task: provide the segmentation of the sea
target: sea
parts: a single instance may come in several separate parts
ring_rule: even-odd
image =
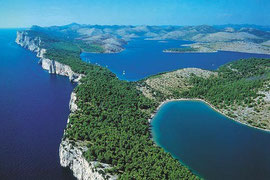
[[[0,29],[0,143],[0,179],[10,180],[49,180],[64,180],[75,179],[69,169],[60,166],[58,150],[69,113],[68,105],[71,93],[76,85],[70,82],[67,77],[50,74],[42,69],[35,54],[21,47],[15,43],[17,29]],[[265,142],[270,141],[269,135],[262,132],[236,123],[214,112],[208,107],[202,103],[188,105],[185,101],[186,105],[175,103],[163,106],[154,121],[154,138],[157,143],[190,168],[203,177],[210,179],[216,178],[217,172],[223,172],[224,177],[237,177],[235,172],[239,172],[239,177],[246,177],[246,173],[255,175],[264,174],[269,180],[269,155],[265,152],[270,152],[269,145]],[[148,76],[181,68],[192,67],[213,70],[224,64],[241,58],[258,57],[270,57],[265,55],[230,52],[204,53],[187,53],[183,54],[171,53],[162,53],[164,49],[177,47],[181,45],[191,43],[187,41],[148,41],[141,39],[135,39],[126,45],[123,52],[115,54],[104,54],[82,53],[81,57],[84,61],[106,67],[116,74],[119,79],[130,81],[140,80]],[[195,111],[199,111],[197,118],[188,117]],[[170,134],[166,131],[171,128]],[[204,115],[202,111],[209,112]],[[166,116],[159,113],[164,112]]]

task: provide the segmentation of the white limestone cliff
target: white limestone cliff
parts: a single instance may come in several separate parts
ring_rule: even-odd
[[[84,158],[83,153],[88,150],[87,149],[83,142],[79,142],[71,141],[66,138],[63,138],[59,148],[59,151],[60,163],[62,167],[69,167],[72,171],[74,176],[79,180],[103,180],[107,179],[109,180],[113,180],[117,179],[117,176],[114,176],[107,173],[106,175],[105,171],[106,169],[111,168],[111,166],[107,164],[96,162],[98,161],[93,161],[89,162]],[[71,114],[78,110],[78,106],[76,105],[76,101],[77,97],[75,92],[72,92],[69,105],[71,113]],[[69,119],[68,122],[69,124]]]
[[[110,165],[102,163],[95,161],[88,162],[84,157],[83,154],[87,149],[87,147],[83,146],[78,142],[71,141],[67,139],[61,141],[61,143],[59,149],[60,162],[61,166],[65,167],[69,167],[72,171],[74,176],[79,180],[106,180],[104,179],[112,180],[116,180],[118,176],[113,176],[109,174],[106,174],[105,170],[109,168],[111,168]]]
[[[74,92],[72,92],[71,95],[69,106],[71,113],[75,112],[78,108],[75,102],[77,98],[76,95],[76,93]]]
[[[46,58],[45,57],[46,49],[40,47],[41,45],[41,41],[40,37],[34,37],[36,38],[29,37],[27,31],[19,31],[17,32],[16,43],[29,50],[37,53],[37,57],[41,58],[40,59],[39,63],[41,64],[42,68],[46,70],[50,73],[52,74],[56,74],[60,75],[67,76],[69,77],[70,81],[75,82],[79,82],[83,75],[73,72],[70,66],[57,62],[57,61]]]
[[[68,140],[63,138],[60,145],[59,150],[60,164],[64,167],[69,167],[72,171],[74,176],[79,180],[103,180],[107,179],[112,180],[118,179],[116,175],[114,176],[107,173],[106,175],[105,171],[107,169],[112,167],[108,164],[100,163],[95,161],[89,162],[84,158],[83,154],[88,148],[81,142],[77,142]],[[37,55],[40,59],[39,63],[41,64],[42,68],[53,74],[57,74],[67,76],[69,77],[70,81],[79,82],[83,75],[73,72],[69,66],[60,63],[56,61],[45,58],[44,54],[46,53],[46,49],[40,48],[41,43],[41,39],[38,37],[33,38],[29,37],[27,31],[17,31],[16,43],[29,50],[37,53]],[[72,114],[79,108],[76,104],[76,93],[72,92],[70,100],[69,107]],[[69,118],[67,122],[69,124]]]

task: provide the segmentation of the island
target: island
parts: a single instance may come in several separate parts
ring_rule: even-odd
[[[169,52],[177,53],[196,52],[207,53],[211,53],[219,51],[228,51],[249,53],[262,54],[270,54],[270,47],[269,45],[270,35],[269,31],[265,31],[264,28],[259,27],[255,28],[251,26],[249,27],[244,26],[237,27],[239,26],[231,27],[230,26],[219,28],[221,27],[217,27],[204,25],[202,26],[189,26],[180,28],[174,31],[170,32],[160,35],[160,34],[155,37],[147,38],[152,40],[154,39],[158,40],[175,39],[173,40],[180,39],[191,41],[191,43],[185,45],[181,45],[184,47],[173,47],[165,50],[162,52],[171,53]]]
[[[171,48],[163,50],[164,53],[189,53],[202,52],[198,50],[200,49],[189,47],[185,47],[181,48]]]
[[[78,84],[71,95],[70,104],[70,113],[65,131],[59,149],[60,162],[63,167],[69,167],[77,179],[186,179],[197,179],[201,178],[163,149],[155,144],[151,135],[149,122],[160,105],[166,101],[178,99],[200,99],[208,103],[217,110],[233,119],[251,126],[268,130],[270,129],[270,71],[270,60],[254,58],[236,61],[222,66],[216,71],[211,71],[194,68],[181,69],[176,71],[163,73],[135,82],[129,82],[120,80],[106,68],[85,62],[80,59],[80,53],[84,51],[100,53],[111,53],[120,52],[124,49],[123,45],[143,32],[149,36],[157,36],[148,29],[155,29],[156,33],[158,28],[149,27],[117,26],[106,27],[71,24],[69,25],[44,28],[35,26],[28,30],[18,31],[16,42],[23,47],[37,53],[42,67],[51,73],[68,76],[71,81]],[[158,27],[163,29],[168,27]]]

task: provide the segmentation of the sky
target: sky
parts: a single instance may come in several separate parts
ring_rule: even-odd
[[[73,22],[84,24],[119,25],[200,25],[205,24],[209,25],[232,24],[247,24],[270,25],[270,0],[0,0],[0,28],[21,27],[30,27],[33,25],[47,26],[56,25],[62,25],[69,24]]]

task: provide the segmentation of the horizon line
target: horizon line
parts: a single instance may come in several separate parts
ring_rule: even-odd
[[[232,25],[230,26],[239,25],[256,26],[266,27],[270,27],[270,23],[269,25],[256,24],[246,23],[234,23],[216,24],[196,24],[198,25],[193,24],[185,25],[167,24],[161,25],[162,24],[157,25],[139,24],[134,25],[130,24],[91,24],[79,23],[74,22],[70,23],[61,25],[51,25],[45,26],[34,24],[30,26],[22,27],[14,27],[16,26],[10,27],[0,27],[0,29],[23,29],[30,28],[34,26],[45,27],[62,26],[72,25],[73,24],[93,26],[136,26],[134,27],[139,26],[176,26],[180,27],[195,26],[227,26]]]

